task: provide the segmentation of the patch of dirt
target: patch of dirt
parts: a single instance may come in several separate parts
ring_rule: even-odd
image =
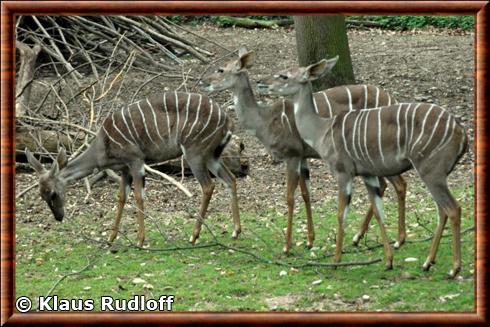
[[[284,310],[288,311],[294,308],[297,301],[301,296],[302,295],[288,294],[286,295],[273,297],[264,299],[265,302],[269,310]]]
[[[396,96],[399,101],[430,101],[441,105],[461,119],[470,136],[470,149],[450,177],[450,185],[473,185],[474,83],[474,37],[473,33],[453,34],[442,31],[430,31],[405,33],[376,30],[350,30],[349,35],[350,48],[357,81],[381,86]],[[272,209],[286,213],[284,165],[274,161],[255,137],[248,135],[237,122],[235,132],[245,144],[244,155],[249,157],[250,175],[238,180],[240,211],[256,213],[259,218],[265,211]],[[250,69],[251,80],[256,81],[278,70],[297,65],[294,30],[287,28],[280,28],[273,30],[249,30],[238,28],[221,29],[209,24],[188,28],[231,49],[244,45],[257,52],[256,65]],[[84,213],[93,218],[93,224],[100,224],[100,230],[108,229],[114,218],[118,186],[109,182],[98,183],[86,205],[82,200],[86,193],[83,183],[79,182],[69,188],[67,196],[69,206],[67,212],[72,212],[74,216]],[[196,212],[199,205],[201,191],[196,180],[191,177],[184,177],[184,183],[195,196],[189,199],[181,192],[160,182],[148,181],[146,192],[146,205],[154,212],[169,214],[176,212]],[[51,224],[55,222],[45,203],[41,201],[36,189],[17,200],[17,224]],[[336,197],[336,188],[331,176],[322,162],[318,160],[311,160],[312,180],[312,205],[314,210],[326,201]],[[211,217],[219,212],[230,216],[227,229],[230,234],[232,227],[229,196],[222,185],[218,185],[209,207]],[[16,179],[16,192],[22,191],[37,180],[35,174],[18,172]],[[229,91],[213,94],[214,99],[222,104],[226,103],[231,116],[235,117]],[[192,60],[183,70],[192,69],[190,73],[198,77],[205,67]],[[409,191],[422,182],[412,173],[406,173]],[[126,210],[123,224],[135,227],[134,211]],[[163,87],[171,90],[177,88],[182,81],[170,78]],[[207,48],[216,53],[216,58],[226,53],[223,49],[207,44]],[[163,85],[155,85],[143,93],[162,91]],[[387,201],[395,201],[393,190],[387,190]],[[357,184],[358,194],[365,198],[363,187]],[[296,194],[297,209],[301,204],[300,192]],[[247,221],[243,221],[243,228],[247,229]],[[183,240],[189,235],[182,235]]]

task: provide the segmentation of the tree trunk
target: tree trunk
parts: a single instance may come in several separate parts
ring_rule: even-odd
[[[344,16],[294,16],[294,22],[295,26],[298,57],[300,66],[307,66],[325,58],[332,58],[339,54],[339,59],[332,71],[313,83],[313,87],[315,91],[321,90],[340,85],[351,84],[355,82],[348,42]]]
[[[16,47],[19,52],[20,60],[20,66],[17,79],[16,96],[16,115],[25,115],[29,107],[29,103],[32,83],[34,76],[34,71],[36,67],[36,61],[41,50],[41,46],[37,44],[32,48],[25,44],[19,41],[16,42]]]

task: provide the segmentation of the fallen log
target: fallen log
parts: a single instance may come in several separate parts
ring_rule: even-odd
[[[294,24],[293,19],[289,18],[269,20],[265,20],[248,18],[241,17],[227,16],[220,16],[216,18],[217,24],[223,27],[230,27],[232,26],[253,29],[251,28],[276,28],[280,26],[289,26]],[[376,21],[362,20],[358,20],[348,19],[346,21],[347,25],[363,27],[381,27],[384,25]]]
[[[249,169],[248,159],[242,156],[242,153],[244,149],[243,143],[235,136],[234,136],[224,150],[221,157],[224,163],[236,177],[243,177],[248,175]],[[150,165],[153,168],[168,174],[180,176],[182,175],[182,164],[181,157],[158,164]],[[184,160],[184,168],[183,172],[184,176],[189,176],[193,174],[190,168]]]
[[[218,25],[225,27],[233,26],[247,28],[276,28],[279,26],[288,26],[293,24],[293,20],[289,18],[284,19],[266,20],[255,19],[242,17],[226,16],[220,16],[216,18]]]

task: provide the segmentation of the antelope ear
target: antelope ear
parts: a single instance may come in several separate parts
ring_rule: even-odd
[[[307,80],[312,81],[318,79],[333,68],[337,62],[339,58],[339,56],[337,56],[329,60],[323,59],[318,62],[307,67],[306,66],[305,72],[305,76],[304,76]]]
[[[41,174],[45,172],[45,170],[41,163],[36,159],[30,151],[29,151],[26,147],[25,152],[28,162],[32,168],[36,171],[37,174]]]
[[[246,69],[252,67],[255,59],[255,53],[254,51],[250,51],[240,55],[240,58],[238,59],[237,70]]]
[[[67,157],[65,149],[62,147],[57,157],[57,161],[59,168],[59,169],[63,169],[66,165],[68,160]]]
[[[58,161],[54,161],[51,167],[49,174],[50,177],[55,177],[57,173],[58,175],[59,170],[59,166]]]

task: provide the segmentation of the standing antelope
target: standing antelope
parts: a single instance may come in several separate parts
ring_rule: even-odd
[[[237,200],[235,178],[219,158],[232,134],[233,123],[222,109],[205,95],[191,93],[168,92],[153,95],[110,114],[104,121],[95,138],[85,152],[68,162],[63,149],[49,171],[45,170],[39,161],[27,150],[26,154],[29,162],[38,174],[41,196],[48,204],[56,219],[60,221],[64,218],[65,195],[66,184],[91,174],[94,168],[119,170],[122,174],[119,192],[119,201],[113,231],[109,238],[109,242],[113,241],[118,233],[122,213],[133,180],[137,205],[138,235],[138,244],[142,247],[144,240],[144,218],[143,193],[145,172],[144,162],[160,162],[178,157],[183,154],[191,169],[201,186],[203,195],[199,215],[189,242],[194,243],[199,236],[201,228],[214,187],[209,171],[219,178],[231,192],[231,202],[234,225],[233,238],[237,238],[241,230]]]
[[[293,110],[293,103],[289,100],[280,100],[268,106],[262,106],[257,103],[251,87],[247,71],[253,64],[255,57],[254,52],[241,47],[238,58],[229,62],[215,72],[207,76],[203,80],[204,89],[209,92],[231,89],[234,95],[235,108],[240,122],[245,128],[252,131],[274,157],[286,162],[287,190],[287,199],[288,207],[286,237],[284,251],[288,252],[292,243],[292,219],[294,208],[294,193],[299,183],[306,209],[308,236],[307,247],[312,248],[314,239],[314,229],[312,221],[309,190],[309,171],[307,158],[320,158],[319,154],[308,145],[303,142],[296,127]],[[325,117],[331,117],[342,112],[391,104],[392,100],[390,94],[371,85],[351,85],[329,89],[315,94],[313,99],[316,112]],[[399,206],[399,235],[395,246],[398,247],[405,242],[405,197],[406,185],[401,176],[387,177],[397,190]],[[373,212],[372,205],[365,217],[360,230],[353,239],[356,245],[367,230]],[[381,179],[382,193],[386,186],[385,179]]]
[[[412,103],[400,103],[395,105],[342,113],[329,119],[319,117],[315,111],[311,82],[331,70],[337,61],[338,57],[329,60],[323,60],[315,64],[278,73],[258,87],[275,94],[293,96],[294,114],[301,137],[317,151],[326,162],[338,180],[338,229],[336,246],[335,261],[340,262],[345,221],[352,192],[352,180],[354,176],[362,176],[369,192],[383,240],[386,259],[386,268],[392,268],[393,258],[384,227],[384,215],[378,176],[393,176],[414,168],[428,188],[437,205],[439,217],[439,222],[430,249],[428,257],[423,266],[424,271],[434,264],[438,247],[448,215],[452,226],[453,267],[449,273],[450,277],[456,276],[461,269],[460,230],[461,208],[451,194],[447,185],[447,177],[468,147],[468,140],[464,129],[449,112],[434,104]]]

